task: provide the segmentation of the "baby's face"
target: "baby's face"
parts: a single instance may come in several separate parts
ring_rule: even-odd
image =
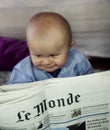
[[[33,65],[37,68],[48,72],[52,72],[58,69],[63,67],[66,64],[69,50],[71,45],[69,44],[72,44],[68,42],[71,42],[71,30],[69,25],[66,19],[59,15],[55,13],[43,13],[33,16],[29,23],[26,30],[26,35],[29,48]]]
[[[58,24],[57,26],[57,24],[53,26],[53,24],[49,26],[49,25],[46,24],[44,27],[42,24],[42,27],[37,25],[34,27],[30,28],[29,32],[27,34],[27,39],[30,52],[33,65],[37,68],[43,70],[47,72],[52,72],[58,69],[63,67],[66,64],[69,50],[70,48],[70,43],[67,43],[70,41],[68,37],[68,33]]]
[[[50,43],[46,45],[43,45],[41,44],[31,47],[30,51],[32,60],[32,62],[36,68],[43,70],[47,72],[52,72],[58,69],[63,67],[66,64],[68,55],[69,47],[65,46],[65,45],[63,42],[62,44],[56,43],[50,44]]]

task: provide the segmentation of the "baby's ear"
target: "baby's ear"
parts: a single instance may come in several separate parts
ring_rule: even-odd
[[[74,41],[73,39],[71,42],[71,47],[76,43],[75,39]]]

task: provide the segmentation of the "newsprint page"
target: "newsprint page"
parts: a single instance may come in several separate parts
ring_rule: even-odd
[[[66,78],[55,78],[47,80],[36,82],[23,84],[9,85],[4,85],[0,86],[0,130],[110,130],[110,75],[110,71],[105,71],[99,72],[93,74],[81,76]]]

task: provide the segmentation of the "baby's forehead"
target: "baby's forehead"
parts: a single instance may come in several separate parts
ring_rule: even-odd
[[[44,45],[46,44],[41,45],[43,44],[38,44],[35,46],[31,48],[32,52],[36,55],[42,55],[46,56],[59,54],[60,53],[66,50],[67,47],[62,46],[64,45],[58,45],[60,46],[55,45],[48,43],[50,44]]]
[[[29,45],[31,50],[33,50],[36,54],[37,55],[43,55],[41,54],[45,55],[43,54],[47,55],[51,54],[49,55],[56,54],[60,51],[64,50],[68,48],[68,44],[64,42],[63,43],[63,39],[60,43],[60,41],[56,39],[54,40],[55,39],[51,40],[53,39],[49,40],[46,41],[44,40],[43,39],[38,41],[36,40],[34,40],[33,43],[32,43]]]

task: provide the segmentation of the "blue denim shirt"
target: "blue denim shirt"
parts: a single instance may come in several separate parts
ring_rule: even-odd
[[[28,57],[27,57],[17,64],[13,69],[9,80],[9,84],[21,83],[25,83],[38,81],[47,79],[52,78],[53,78],[53,76],[47,72],[36,68],[32,63],[31,58],[29,55]],[[65,66],[61,68],[61,70],[57,76],[57,77],[61,78],[59,77],[70,77],[84,75],[88,74],[93,73],[93,69],[90,63],[85,55],[86,54],[84,54],[80,51],[71,49],[69,52],[69,54],[67,62]]]

